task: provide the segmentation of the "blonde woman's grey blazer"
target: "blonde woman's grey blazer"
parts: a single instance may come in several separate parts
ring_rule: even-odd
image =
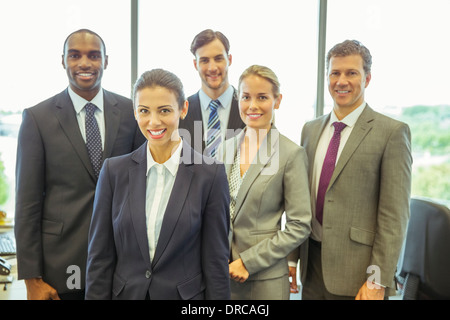
[[[310,233],[311,214],[310,197],[308,182],[307,159],[305,150],[281,134],[273,126],[260,148],[257,156],[249,168],[240,187],[237,198],[234,215],[231,220],[230,237],[230,262],[241,258],[250,275],[247,281],[262,280],[288,276],[287,255],[305,241]],[[226,141],[222,153],[228,178],[238,148],[245,133],[245,129],[239,135]],[[286,222],[282,229],[282,215],[286,211]]]

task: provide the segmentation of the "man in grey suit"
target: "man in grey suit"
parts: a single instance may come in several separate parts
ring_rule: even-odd
[[[33,107],[24,110],[18,141],[16,172],[16,195],[15,232],[17,247],[18,277],[25,280],[28,299],[83,299],[84,290],[88,235],[99,168],[105,158],[129,153],[141,145],[145,139],[140,132],[135,121],[131,100],[105,90],[101,86],[102,75],[108,64],[108,58],[103,40],[95,33],[89,30],[83,29],[70,34],[65,41],[62,64],[67,73],[69,84],[67,89]],[[92,131],[96,134],[94,139],[97,144],[98,155],[97,164],[90,161]],[[95,105],[92,117],[86,113],[89,104]],[[90,125],[95,123],[95,129]],[[91,122],[84,122],[89,118]]]
[[[194,36],[191,46],[191,51],[194,56],[194,67],[198,71],[201,81],[201,88],[199,91],[188,98],[189,106],[189,111],[185,119],[180,121],[180,135],[198,152],[210,156],[214,156],[206,143],[209,118],[211,114],[209,107],[211,101],[219,101],[220,105],[217,110],[217,115],[219,120],[220,142],[216,147],[216,151],[225,140],[234,136],[245,126],[239,114],[238,102],[236,98],[236,90],[230,85],[228,77],[228,68],[232,62],[232,56],[229,52],[230,46],[228,39],[220,32],[207,29]]]
[[[301,143],[306,149],[310,165],[309,171],[313,212],[312,231],[308,245],[300,247],[300,262],[302,266],[303,299],[382,299],[388,296],[389,289],[394,288],[394,275],[409,216],[409,207],[412,159],[411,154],[410,131],[407,125],[376,112],[365,102],[364,93],[371,79],[371,56],[369,50],[357,41],[347,40],[330,49],[327,58],[328,89],[334,101],[333,112],[306,123],[303,129]]]

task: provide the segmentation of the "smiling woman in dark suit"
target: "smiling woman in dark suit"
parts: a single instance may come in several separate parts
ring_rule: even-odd
[[[86,295],[86,299],[230,299],[228,271],[229,192],[224,166],[203,157],[180,138],[178,131],[179,120],[187,115],[188,108],[181,82],[174,74],[160,69],[144,72],[136,83],[133,94],[136,120],[148,142],[131,154],[107,160],[100,174],[89,237]]]

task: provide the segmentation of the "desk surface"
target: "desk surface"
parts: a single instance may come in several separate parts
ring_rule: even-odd
[[[1,256],[11,264],[11,271],[10,276],[12,279],[12,283],[0,283],[0,300],[26,300],[27,298],[26,288],[25,284],[23,280],[17,280],[17,265],[16,261],[15,256]],[[0,228],[0,233],[13,233],[12,228]]]
[[[0,284],[0,300],[26,300],[27,296],[25,284],[23,280],[17,280],[17,269],[15,256],[3,256],[4,259],[8,261],[11,265],[11,275],[13,279],[11,283],[7,283],[5,288],[5,284],[3,283]]]

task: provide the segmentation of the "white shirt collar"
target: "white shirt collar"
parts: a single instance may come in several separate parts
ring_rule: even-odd
[[[353,127],[366,106],[366,102],[363,102],[359,107],[354,110],[344,118],[341,120],[338,119],[334,111],[331,112],[330,123],[331,126],[334,122],[341,122],[345,123],[348,127]]]
[[[171,156],[167,161],[162,164],[157,163],[153,158],[150,151],[150,150],[147,144],[147,176],[148,176],[151,168],[156,165],[164,165],[170,173],[174,176],[176,175],[179,166],[183,141],[181,140],[179,144]]]
[[[70,86],[68,88],[68,92],[74,106],[74,108],[77,114],[81,112],[86,104],[89,102],[93,103],[97,108],[103,112],[103,108],[104,104],[103,99],[103,89],[101,88],[97,95],[90,101],[88,101],[80,96],[72,90]]]
[[[231,105],[232,98],[234,93],[234,89],[230,84],[227,90],[216,100],[219,100],[223,108],[226,108]],[[201,89],[200,88],[199,93],[200,104],[204,111],[206,111],[212,99]]]

